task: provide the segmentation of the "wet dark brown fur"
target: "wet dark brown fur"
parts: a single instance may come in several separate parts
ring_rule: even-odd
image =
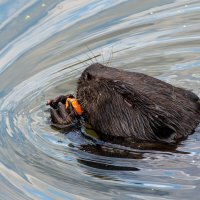
[[[78,82],[77,97],[88,118],[89,121],[93,127],[101,136],[115,138],[125,138],[131,141],[157,141],[171,143],[175,143],[185,138],[190,134],[191,134],[200,121],[200,102],[198,96],[191,92],[181,88],[176,87],[157,79],[140,73],[124,71],[104,66],[101,64],[97,63],[88,67],[82,74]]]

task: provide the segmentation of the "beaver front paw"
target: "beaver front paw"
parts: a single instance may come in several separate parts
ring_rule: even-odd
[[[61,129],[65,129],[72,126],[76,126],[80,120],[80,117],[83,113],[83,111],[80,105],[74,96],[70,94],[71,95],[61,95],[57,97],[54,99],[49,100],[46,104],[50,106],[50,110],[51,120],[52,124],[51,125],[57,128]]]

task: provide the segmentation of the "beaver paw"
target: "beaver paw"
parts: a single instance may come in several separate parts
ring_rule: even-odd
[[[57,97],[54,99],[49,100],[46,104],[50,106],[50,116],[52,124],[52,126],[57,127],[55,128],[64,129],[73,126],[77,125],[81,116],[83,112],[80,106],[74,96],[70,94],[71,95],[61,95]]]

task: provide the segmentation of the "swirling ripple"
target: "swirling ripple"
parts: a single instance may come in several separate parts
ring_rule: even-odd
[[[191,90],[200,95],[200,2],[196,0],[151,0],[147,1],[115,0],[78,0],[74,1],[48,0],[19,1],[3,0],[0,4],[0,123],[1,130],[0,135],[0,199],[4,200],[13,199],[42,199],[46,200],[63,199],[152,199],[199,199],[200,191],[200,128],[185,141],[181,143],[175,152],[165,152],[149,150],[132,150],[136,157],[132,159],[97,155],[81,150],[80,145],[88,142],[77,132],[72,132],[67,135],[63,135],[49,126],[47,108],[45,104],[48,99],[60,94],[74,93],[76,89],[76,81],[85,67],[89,64],[97,61],[91,57],[95,55],[98,62],[108,63],[114,67],[132,71],[142,72],[187,89]]]

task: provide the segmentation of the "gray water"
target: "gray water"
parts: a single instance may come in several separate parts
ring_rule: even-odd
[[[132,150],[141,155],[140,159],[116,158],[92,154],[79,149],[80,139],[66,136],[51,128],[48,123],[48,115],[45,104],[47,100],[61,94],[74,93],[76,88],[76,81],[85,67],[96,60],[91,58],[95,55],[98,62],[107,63],[111,66],[125,70],[141,72],[155,77],[175,85],[189,89],[200,95],[200,0],[194,0],[100,0],[76,0],[72,1],[50,0],[34,0],[30,1],[22,0],[0,0],[0,141],[0,200],[33,199],[51,200],[58,199],[81,200],[124,199],[160,200],[169,199],[200,199],[200,135],[198,130],[185,141],[180,144],[175,152],[167,152],[148,150]]]

